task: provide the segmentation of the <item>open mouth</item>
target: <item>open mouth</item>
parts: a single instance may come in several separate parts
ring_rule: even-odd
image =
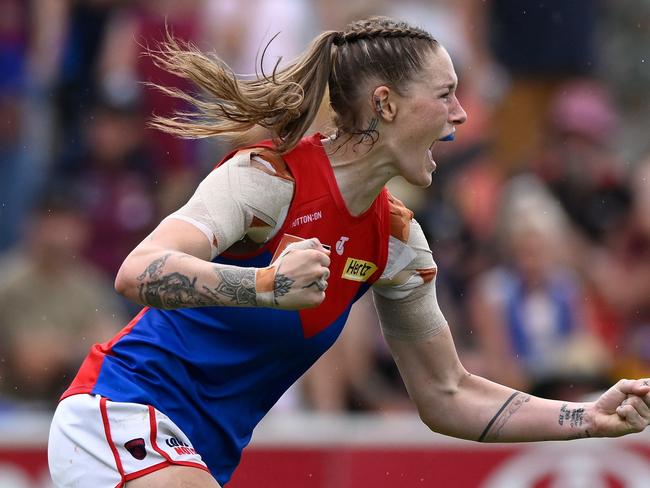
[[[435,171],[436,164],[433,158],[433,150],[435,145],[440,141],[453,141],[455,137],[455,131],[453,131],[438,139],[433,141],[427,151],[428,156],[430,161],[433,166],[433,167]]]

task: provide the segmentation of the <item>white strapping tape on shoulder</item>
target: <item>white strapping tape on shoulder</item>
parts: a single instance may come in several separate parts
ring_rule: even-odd
[[[250,166],[250,153],[246,153],[237,154],[214,170],[200,183],[196,191],[186,204],[169,216],[182,219],[197,226],[207,237],[212,247],[212,258],[229,248],[233,244],[244,237],[250,228],[254,216],[268,224],[268,230],[263,234],[262,242],[271,238],[284,222],[293,194],[293,182],[282,179]]]

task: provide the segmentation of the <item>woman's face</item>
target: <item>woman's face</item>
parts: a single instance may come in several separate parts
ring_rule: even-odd
[[[432,154],[434,147],[438,140],[455,132],[455,126],[465,122],[467,115],[456,97],[456,88],[458,80],[451,60],[446,50],[440,46],[435,52],[431,53],[421,72],[407,87],[402,96],[397,96],[398,108],[394,122],[387,130],[396,152],[397,162],[397,171],[411,184],[423,187],[429,186],[431,182],[431,175],[436,166]]]

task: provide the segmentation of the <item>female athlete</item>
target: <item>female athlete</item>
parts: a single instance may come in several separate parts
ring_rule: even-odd
[[[111,341],[93,346],[54,415],[49,442],[49,464],[56,487],[219,487],[228,482],[256,425],[287,388],[301,376],[338,337],[353,302],[371,287],[383,332],[409,392],[424,423],[436,432],[483,442],[511,442],[621,435],[643,430],[650,420],[648,380],[621,380],[594,402],[573,403],[536,398],[471,374],[460,364],[447,323],[437,304],[435,290],[436,266],[422,231],[409,210],[389,194],[384,185],[398,174],[415,186],[429,186],[436,165],[431,155],[438,140],[450,138],[467,117],[456,96],[457,77],[447,52],[428,32],[388,18],[370,18],[318,36],[296,62],[258,79],[237,79],[223,62],[170,39],[156,58],[165,68],[196,83],[207,95],[199,99],[172,89],[160,88],[195,105],[199,114],[153,119],[157,127],[186,138],[238,133],[259,125],[271,131],[273,138],[231,153],[205,178],[187,204],[168,217],[125,259],[116,279],[116,291],[145,306],[141,312]],[[328,88],[336,131],[330,135],[306,135]]]

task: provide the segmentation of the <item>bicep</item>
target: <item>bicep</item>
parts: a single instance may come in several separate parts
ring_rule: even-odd
[[[462,378],[467,373],[460,362],[449,327],[445,327],[436,334],[420,340],[414,341],[405,340],[387,336],[386,341],[411,398],[417,404],[419,408],[434,403],[442,395],[455,393]]]
[[[458,357],[449,328],[441,313],[434,298],[434,289],[432,283],[427,283],[407,297],[397,300],[392,300],[376,293],[373,295],[384,335],[410,396],[419,409],[436,402],[440,394],[454,393],[465,371]]]
[[[205,260],[211,260],[211,246],[205,234],[195,225],[183,220],[167,218],[162,221],[149,235],[148,237],[137,246],[130,256],[134,256],[160,250],[176,251]]]
[[[174,255],[181,258],[196,257],[202,262],[210,260],[211,248],[204,234],[195,226],[182,220],[174,219],[165,219],[139,244],[131,252],[124,260],[117,274],[115,281],[115,289],[121,294],[137,302],[142,279],[146,276],[143,270],[148,271],[154,265],[162,266],[170,255]]]

